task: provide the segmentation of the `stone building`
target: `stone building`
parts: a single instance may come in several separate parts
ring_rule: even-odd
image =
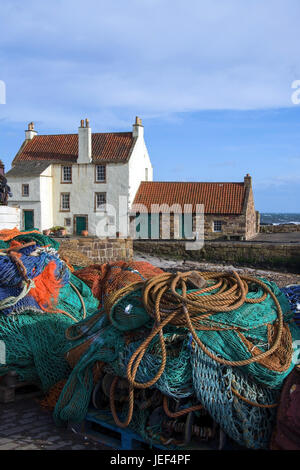
[[[251,177],[248,173],[242,182],[214,182],[210,183],[198,182],[142,182],[138,190],[133,203],[131,216],[132,224],[132,234],[135,230],[135,238],[167,239],[198,238],[197,228],[202,219],[201,210],[204,214],[204,238],[208,240],[219,239],[248,240],[254,237],[259,231],[259,213],[255,211]]]

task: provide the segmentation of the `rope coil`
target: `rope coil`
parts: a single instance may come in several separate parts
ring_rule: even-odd
[[[284,325],[282,309],[278,300],[270,288],[261,280],[245,275],[238,276],[237,272],[227,273],[196,272],[200,276],[206,281],[206,285],[198,290],[188,291],[189,278],[195,273],[195,271],[181,273],[163,273],[145,281],[131,284],[112,295],[104,305],[109,318],[112,306],[123,296],[130,291],[142,288],[142,296],[144,307],[149,315],[155,321],[152,330],[148,336],[133,353],[128,363],[126,372],[129,388],[129,407],[127,416],[124,422],[121,422],[117,415],[115,406],[114,393],[118,380],[117,376],[112,383],[110,393],[110,404],[112,413],[116,423],[120,427],[127,427],[132,418],[134,403],[134,389],[145,389],[153,386],[160,378],[165,370],[167,358],[167,350],[163,332],[167,324],[188,329],[194,341],[205,354],[218,363],[224,365],[238,367],[261,362],[276,352],[281,346]],[[213,318],[215,314],[227,312],[229,314],[246,303],[255,304],[263,302],[269,294],[276,307],[277,318],[275,322],[277,329],[275,339],[267,351],[255,353],[249,350],[250,358],[234,361],[225,359],[214,354],[206,347],[197,335],[197,331],[202,330],[220,331],[225,329],[234,330],[242,341],[247,328],[233,325],[224,325]],[[135,380],[139,366],[152,340],[158,335],[161,358],[159,369],[153,378],[142,383]],[[259,298],[248,298],[249,286],[254,284],[264,292]],[[243,399],[235,390],[232,392]]]

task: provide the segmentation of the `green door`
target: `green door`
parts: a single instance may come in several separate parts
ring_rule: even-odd
[[[192,214],[188,213],[186,214],[182,214],[179,218],[179,238],[184,238],[186,239],[193,238],[192,227]]]
[[[24,229],[27,230],[34,228],[34,211],[32,210],[24,210]]]
[[[76,216],[76,235],[81,235],[82,230],[86,230],[87,228],[87,220],[85,216]]]

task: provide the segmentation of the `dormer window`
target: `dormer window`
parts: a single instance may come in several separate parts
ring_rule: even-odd
[[[61,181],[63,183],[72,183],[72,166],[62,166]]]
[[[106,166],[104,165],[96,165],[95,170],[95,181],[99,183],[105,183],[106,181]]]

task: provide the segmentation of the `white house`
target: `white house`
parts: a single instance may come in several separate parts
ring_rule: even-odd
[[[12,168],[5,174],[14,196],[8,200],[10,206],[20,207],[22,213],[21,228],[28,229],[34,227],[42,230],[57,226],[63,226],[67,228],[68,233],[80,234],[82,230],[87,229],[90,235],[113,235],[117,230],[123,234],[128,223],[128,214],[141,181],[153,181],[153,170],[144,139],[144,130],[141,119],[137,117],[132,132],[92,133],[88,120],[82,120],[77,134],[45,135],[38,135],[33,123],[29,124],[25,134],[25,140],[12,163]],[[99,226],[103,231],[99,234]]]

